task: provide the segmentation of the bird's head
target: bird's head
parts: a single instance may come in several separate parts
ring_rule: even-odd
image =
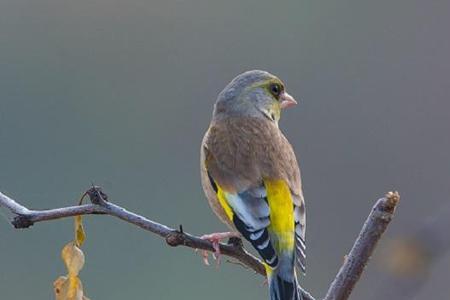
[[[297,104],[296,100],[285,91],[285,87],[282,81],[275,76],[267,72],[258,70],[252,70],[241,74],[234,78],[224,89],[219,95],[215,105],[214,116],[218,118],[232,116],[242,116],[266,118],[273,122],[277,123],[280,118],[281,110],[285,108],[290,107]]]

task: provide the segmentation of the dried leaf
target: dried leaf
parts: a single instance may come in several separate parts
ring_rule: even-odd
[[[84,265],[85,259],[84,255],[80,248],[77,247],[74,242],[70,242],[66,245],[65,245],[61,253],[62,258],[65,264],[68,271],[69,276],[72,275],[77,275]]]
[[[89,300],[89,298],[84,295],[83,288],[81,281],[78,278],[78,286],[74,293],[73,291],[69,294],[70,286],[70,281],[69,281],[67,276],[60,276],[54,283],[54,291],[56,299],[57,300]]]
[[[61,253],[62,258],[65,264],[68,271],[68,276],[60,276],[54,283],[54,289],[56,300],[84,300],[88,299],[84,296],[82,283],[78,276],[79,271],[82,269],[85,260],[84,255],[80,248],[76,247],[75,242],[70,242],[66,245],[65,245]]]
[[[67,269],[67,275],[58,277],[53,283],[56,300],[90,300],[84,295],[83,286],[78,275],[85,262],[84,254],[80,248],[86,237],[82,223],[82,216],[76,216],[74,224],[75,228],[75,239],[64,246],[61,252],[61,256]]]
[[[75,227],[75,241],[77,246],[80,247],[81,247],[84,242],[86,238],[86,235],[83,227],[82,220],[82,216],[75,216],[75,223],[74,221]]]

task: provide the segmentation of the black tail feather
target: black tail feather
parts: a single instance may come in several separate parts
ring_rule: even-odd
[[[302,295],[297,283],[296,276],[293,277],[294,281],[288,281],[280,277],[278,274],[274,273],[269,280],[270,300],[303,300]]]

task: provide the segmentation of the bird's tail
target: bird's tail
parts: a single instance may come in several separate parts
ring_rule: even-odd
[[[268,277],[270,300],[303,300],[301,292],[298,285],[297,278],[295,271],[287,276],[278,270],[276,269],[271,272],[266,272],[269,274]]]

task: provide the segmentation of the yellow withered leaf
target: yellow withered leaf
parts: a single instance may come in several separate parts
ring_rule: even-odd
[[[82,216],[76,216],[74,221],[75,233],[75,239],[64,246],[61,252],[61,256],[67,269],[67,275],[58,277],[53,283],[56,300],[90,300],[84,295],[83,286],[78,275],[85,262],[84,254],[80,248],[86,237],[82,223]]]
[[[84,296],[83,287],[78,275],[84,264],[85,260],[84,255],[81,249],[77,247],[74,241],[72,241],[65,245],[61,252],[61,256],[65,264],[68,271],[67,276],[60,276],[54,283],[54,289],[56,300],[88,300],[88,298]]]
[[[83,291],[83,287],[81,282],[78,278],[78,284],[76,288],[74,289],[70,285],[70,281],[67,276],[60,276],[54,283],[54,291],[56,299],[57,300],[89,300],[89,298],[84,295]]]
[[[75,216],[75,223],[74,221],[75,227],[75,241],[77,246],[80,247],[81,247],[84,242],[86,238],[86,235],[83,227],[82,220],[82,216]]]
[[[64,262],[68,271],[69,276],[70,275],[77,275],[84,265],[85,259],[84,255],[80,248],[77,247],[74,242],[68,242],[70,243],[66,244],[62,250],[61,255]]]

